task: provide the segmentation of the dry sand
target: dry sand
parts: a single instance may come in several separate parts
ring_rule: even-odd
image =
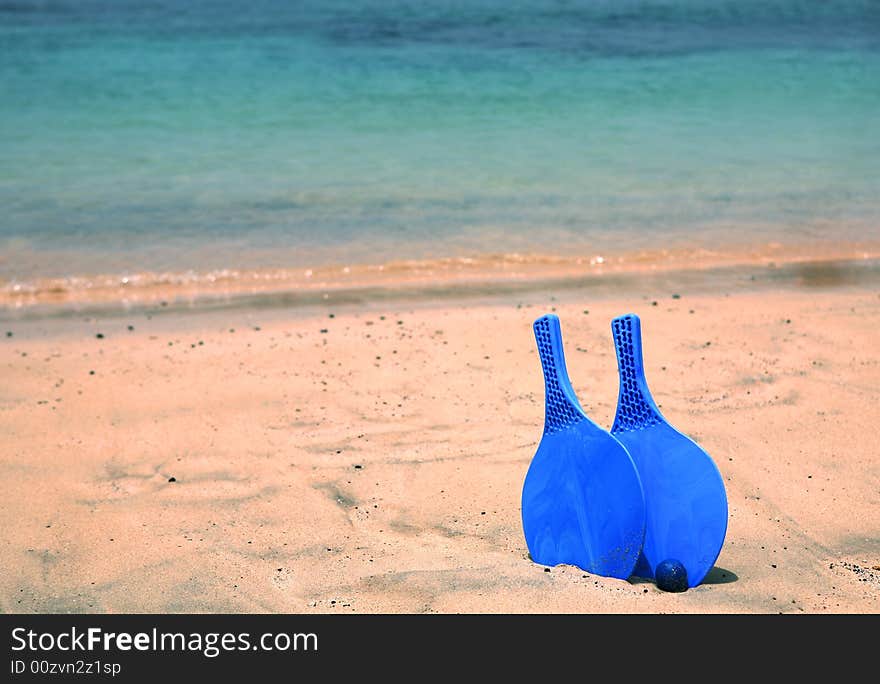
[[[424,301],[386,299],[293,309],[247,308],[12,320],[3,324],[0,396],[0,549],[0,610],[7,612],[853,612],[880,613],[880,297],[877,286],[818,278],[806,283],[676,291],[655,281],[596,291],[574,287]],[[727,542],[705,584],[682,594],[665,594],[645,580],[622,581],[591,576],[569,565],[548,569],[530,562],[522,535],[519,509],[522,481],[543,429],[543,384],[531,329],[533,319],[554,308],[561,317],[572,381],[586,410],[601,426],[610,427],[617,396],[616,364],[608,326],[611,317],[631,311],[642,315],[648,381],[668,421],[700,442],[717,462],[727,488],[730,512]]]

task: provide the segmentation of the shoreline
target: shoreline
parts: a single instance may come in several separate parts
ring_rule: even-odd
[[[404,302],[466,300],[508,296],[523,296],[537,292],[579,290],[598,297],[638,290],[687,288],[704,292],[786,286],[799,287],[863,285],[880,280],[880,249],[846,245],[836,251],[823,253],[782,251],[714,253],[699,250],[641,253],[615,257],[563,257],[543,255],[493,255],[304,270],[232,271],[204,274],[149,274],[93,278],[51,279],[27,287],[15,282],[0,287],[0,321],[55,319],[87,315],[109,316],[180,311],[203,311],[237,309],[311,308],[323,306],[362,305],[371,302]]]

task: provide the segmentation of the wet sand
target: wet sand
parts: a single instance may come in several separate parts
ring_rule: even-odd
[[[421,300],[388,297],[302,306],[146,309],[96,316],[81,312],[53,318],[8,314],[0,331],[0,425],[4,447],[0,456],[0,610],[7,612],[809,612],[880,613],[880,408],[880,288],[875,280],[852,280],[849,269],[815,267],[780,283],[763,276],[710,287],[646,277],[603,288],[542,286]],[[522,481],[543,429],[543,385],[530,323],[552,309],[561,317],[571,378],[586,410],[601,426],[610,427],[617,396],[616,364],[609,330],[611,317],[631,311],[642,316],[647,378],[667,420],[707,448],[724,476],[730,507],[728,535],[716,566],[703,585],[682,594],[663,594],[650,581],[597,578],[568,565],[549,569],[530,562],[522,535],[519,506]]]

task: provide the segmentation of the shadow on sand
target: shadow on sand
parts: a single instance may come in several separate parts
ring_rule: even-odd
[[[732,571],[715,565],[707,574],[701,584],[711,585],[724,584],[735,582],[739,579],[738,575]],[[653,584],[654,580],[646,578],[640,577],[634,575],[627,580],[631,584],[640,584],[649,583]]]
[[[702,583],[711,585],[718,584],[725,584],[735,582],[739,579],[738,575],[731,571],[715,565],[707,574]]]

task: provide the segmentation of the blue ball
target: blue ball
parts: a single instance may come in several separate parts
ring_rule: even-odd
[[[688,588],[688,583],[687,572],[682,563],[674,559],[667,559],[658,564],[655,570],[655,574],[656,584],[659,589],[669,592],[685,592]]]

